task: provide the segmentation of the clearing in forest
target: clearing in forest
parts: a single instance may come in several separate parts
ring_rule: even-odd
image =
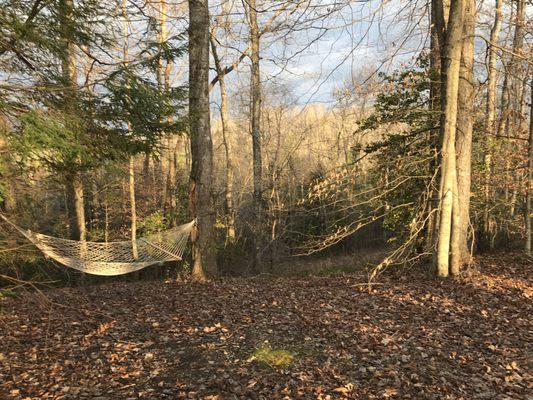
[[[0,302],[0,399],[240,399],[310,398],[315,399],[355,398],[470,399],[526,399],[532,383],[529,364],[532,351],[530,264],[518,255],[484,257],[479,260],[476,271],[463,281],[433,280],[415,270],[408,274],[382,276],[370,291],[363,274],[322,277],[224,280],[216,283],[166,282],[115,283],[84,288],[53,289],[44,293],[28,293],[18,297],[4,297]]]

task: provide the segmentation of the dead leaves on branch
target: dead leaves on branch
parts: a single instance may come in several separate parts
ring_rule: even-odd
[[[233,399],[237,398],[268,399],[362,399],[524,399],[531,390],[531,376],[528,364],[531,353],[531,282],[528,264],[516,256],[482,259],[478,272],[460,282],[435,280],[414,273],[406,279],[384,276],[369,290],[364,277],[357,275],[322,278],[257,280],[232,280],[216,283],[169,283],[153,282],[112,284],[82,289],[65,289],[48,292],[51,303],[44,303],[37,294],[5,299],[0,302],[0,399]]]

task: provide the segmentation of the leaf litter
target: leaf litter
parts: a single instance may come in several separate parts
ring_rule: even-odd
[[[437,280],[418,270],[384,274],[377,285],[368,286],[363,273],[330,277],[251,279],[227,279],[216,282],[164,282],[112,283],[93,287],[54,289],[46,292],[47,302],[39,293],[27,293],[18,298],[3,298],[0,302],[0,399],[7,399],[121,400],[146,399],[508,399],[527,399],[532,390],[532,382],[531,265],[518,254],[483,256],[474,271],[461,280]]]

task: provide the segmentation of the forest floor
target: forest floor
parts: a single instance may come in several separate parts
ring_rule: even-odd
[[[417,270],[381,276],[369,291],[365,273],[325,277],[233,279],[212,283],[178,282],[149,282],[109,284],[84,288],[54,289],[41,293],[26,293],[19,297],[0,299],[0,399],[197,399],[338,399],[527,399],[532,392],[532,286],[531,264],[517,254],[480,257],[474,271],[461,281],[434,279]]]

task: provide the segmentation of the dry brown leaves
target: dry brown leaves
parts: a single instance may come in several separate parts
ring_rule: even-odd
[[[383,276],[370,292],[362,275],[323,278],[227,280],[215,283],[153,282],[109,284],[96,287],[54,290],[46,293],[51,303],[44,302],[38,294],[27,294],[18,299],[0,301],[0,399],[173,399],[188,398],[219,399],[340,399],[526,399],[531,390],[532,314],[530,266],[517,255],[486,257],[480,261],[479,271],[463,281],[434,280],[413,272],[403,276]],[[278,368],[259,363],[250,356],[264,346],[287,350],[296,356],[290,365]]]

